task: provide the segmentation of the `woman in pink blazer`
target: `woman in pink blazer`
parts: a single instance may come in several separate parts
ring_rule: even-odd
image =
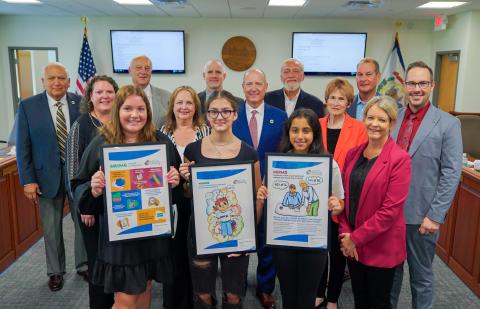
[[[409,155],[404,151],[390,138],[389,133],[397,118],[397,109],[395,101],[388,97],[375,97],[364,107],[364,120],[367,130],[368,142],[350,150],[345,161],[343,180],[345,191],[345,212],[339,216],[340,224],[339,228],[341,249],[345,256],[349,257],[348,264],[351,277],[355,303],[355,308],[391,308],[389,296],[393,281],[395,267],[406,259],[406,249],[404,211],[404,203],[408,194],[411,170]]]

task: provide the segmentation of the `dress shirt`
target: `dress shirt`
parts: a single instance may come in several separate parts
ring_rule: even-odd
[[[258,135],[258,145],[261,138],[262,128],[263,127],[264,111],[265,107],[264,106],[265,102],[262,102],[259,107],[255,108],[257,109],[251,107],[248,103],[245,103],[246,108],[246,112],[247,122],[248,124],[252,116],[252,111],[255,110],[257,111],[256,116],[256,117],[258,132],[257,137]]]
[[[150,105],[151,109],[152,108],[153,102],[153,98],[151,86],[150,84],[146,86],[143,90],[149,101]]]
[[[285,105],[285,110],[287,114],[288,117],[292,114],[295,108],[300,92],[300,87],[298,90],[298,93],[290,100],[286,93],[284,89]]]
[[[403,136],[404,131],[406,126],[406,123],[408,119],[411,114],[415,114],[417,116],[414,120],[412,133],[410,137],[409,143],[409,147],[410,146],[420,125],[428,110],[430,105],[430,104],[429,100],[426,105],[415,113],[412,112],[409,106],[408,105],[405,111],[405,115],[400,128],[397,138],[397,144],[399,141]]]
[[[366,102],[362,101],[359,95],[358,94],[358,98],[356,112],[356,119],[361,120],[363,119],[363,111],[366,104]]]
[[[68,103],[66,94],[59,100],[62,104],[62,109],[65,119],[67,131],[68,133],[70,129],[70,118],[68,106]],[[55,130],[57,125],[56,120],[57,108],[55,105],[58,101],[52,98],[47,93],[47,97],[48,103],[52,118],[55,128]]]

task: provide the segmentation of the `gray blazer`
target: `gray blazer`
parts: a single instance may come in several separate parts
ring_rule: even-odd
[[[405,204],[405,224],[421,224],[425,217],[439,223],[443,223],[447,212],[450,207],[458,186],[462,167],[462,155],[463,151],[460,122],[457,118],[431,105],[417,131],[409,149],[409,153],[411,157],[412,171],[409,195]],[[399,112],[396,125],[391,134],[392,138],[396,140],[407,108],[403,107]]]
[[[153,118],[152,119],[158,130],[162,126],[164,121],[164,116],[166,115],[168,108],[168,104],[171,93],[166,90],[159,88],[155,87],[151,84],[152,96],[152,114]]]

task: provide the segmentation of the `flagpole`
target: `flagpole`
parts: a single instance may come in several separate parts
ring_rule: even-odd
[[[87,28],[88,18],[86,16],[82,16],[81,19],[82,23],[83,21],[84,27],[84,36],[87,36],[88,32],[87,34]]]

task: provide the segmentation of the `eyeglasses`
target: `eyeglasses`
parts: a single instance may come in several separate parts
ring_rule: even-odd
[[[431,82],[429,81],[421,81],[417,83],[417,82],[410,81],[405,83],[407,89],[411,90],[415,89],[417,85],[418,85],[420,89],[424,89],[428,88],[431,84]]]
[[[224,109],[219,111],[220,110],[211,109],[213,110],[208,110],[207,113],[210,118],[217,119],[220,114],[221,114],[222,118],[225,119],[229,118],[234,111],[235,113],[235,110]]]

